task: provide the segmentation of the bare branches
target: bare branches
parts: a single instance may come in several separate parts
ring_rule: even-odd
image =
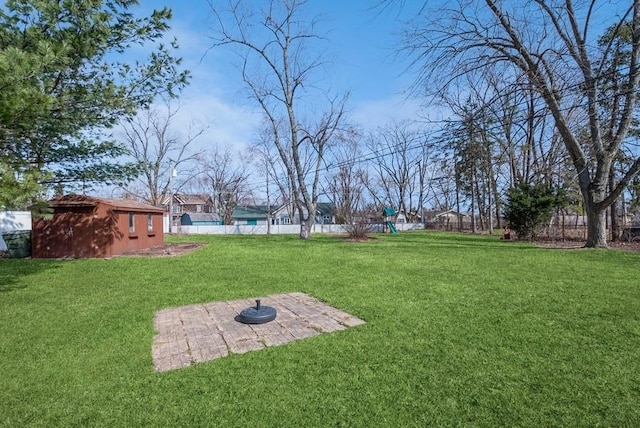
[[[232,224],[232,211],[239,203],[247,203],[251,198],[251,193],[248,187],[249,171],[246,167],[247,160],[240,156],[233,156],[229,150],[221,149],[216,147],[202,153],[198,157],[198,163],[200,167],[200,184],[205,191],[212,199],[214,212],[223,220],[223,224]]]
[[[465,75],[479,75],[483,70],[499,64],[505,64],[524,74],[532,88],[542,96],[566,149],[572,160],[590,220],[597,225],[590,229],[589,245],[603,246],[603,213],[619,193],[619,187],[612,188],[607,195],[607,180],[614,159],[628,135],[640,83],[640,0],[634,0],[632,7],[621,9],[618,22],[612,21],[613,37],[619,37],[618,31],[630,16],[633,29],[629,57],[625,60],[629,71],[618,75],[617,93],[611,95],[624,107],[609,112],[604,106],[602,94],[612,92],[603,71],[611,56],[615,54],[612,41],[606,46],[589,44],[588,36],[597,0],[575,5],[572,0],[531,0],[515,3],[486,0],[482,3],[459,0],[440,9],[427,11],[416,19],[413,31],[407,33],[405,49],[413,60],[412,66],[418,70],[418,84],[436,86],[431,92],[440,97]],[[602,131],[603,119],[611,129],[612,120],[616,122],[615,133]],[[585,120],[579,124],[572,120],[579,112]],[[632,168],[627,171],[633,175],[638,172]],[[628,176],[624,175],[621,182],[628,182]]]
[[[165,100],[164,107],[154,107],[140,112],[135,117],[127,119],[122,125],[122,129],[124,142],[133,157],[141,166],[141,176],[137,180],[144,190],[142,197],[153,205],[160,205],[169,191],[169,176],[172,168],[176,168],[197,158],[198,153],[193,151],[194,144],[206,129],[193,123],[189,124],[186,134],[175,131],[177,116],[180,106]],[[182,177],[184,183],[198,174],[194,168],[189,168],[190,173]]]
[[[210,2],[216,22],[213,39],[215,48],[228,45],[235,49],[241,60],[241,75],[252,100],[261,108],[270,134],[272,146],[276,148],[288,178],[290,188],[293,192],[292,201],[296,204],[302,219],[301,238],[308,238],[314,221],[318,195],[318,185],[321,167],[326,148],[338,131],[344,119],[344,102],[339,103],[329,98],[329,108],[314,125],[302,125],[316,122],[309,118],[301,119],[300,102],[307,97],[313,97],[316,89],[313,81],[314,75],[323,64],[321,50],[313,49],[321,39],[315,29],[315,20],[308,24],[301,19],[304,0],[271,0],[265,9],[256,14],[242,8],[252,3],[243,1],[229,2],[226,11],[219,10]],[[328,97],[326,91],[320,90],[320,94]]]

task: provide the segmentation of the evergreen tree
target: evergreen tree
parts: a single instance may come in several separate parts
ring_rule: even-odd
[[[172,96],[187,83],[188,72],[180,69],[180,59],[174,56],[175,44],[154,46],[169,28],[170,9],[154,10],[148,17],[135,17],[130,10],[139,3],[135,0],[76,0],[54,1],[30,0],[8,0],[0,11],[0,155],[3,160],[0,185],[0,208],[15,205],[12,195],[19,187],[25,200],[36,200],[47,186],[74,185],[89,186],[93,183],[121,182],[136,174],[136,164],[122,163],[118,157],[127,153],[123,146],[106,138],[106,131],[119,120],[134,114],[138,108],[148,106],[157,94],[163,93]],[[145,60],[137,60],[125,55],[134,44],[152,50]]]
[[[535,236],[535,232],[537,228],[549,222],[552,216],[554,208],[562,204],[563,197],[561,193],[556,193],[549,187],[543,184],[539,184],[533,185],[525,183],[521,183],[509,190],[507,199],[504,204],[504,218],[520,239],[531,239]]]

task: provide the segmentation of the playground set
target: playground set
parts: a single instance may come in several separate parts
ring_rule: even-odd
[[[389,207],[385,207],[383,211],[384,223],[384,229],[385,233],[397,234],[397,230],[392,220],[396,217],[397,213],[393,208]]]

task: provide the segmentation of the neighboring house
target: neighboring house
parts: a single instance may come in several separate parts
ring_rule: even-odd
[[[266,205],[251,205],[249,206],[236,206],[233,210],[231,217],[234,225],[251,225],[255,226],[260,225],[267,225],[268,218],[272,217],[269,212]]]
[[[289,213],[290,209],[287,205],[283,205],[273,211],[272,216],[272,224],[277,225],[286,225],[299,224],[300,220],[298,212],[296,211],[295,215],[292,219]]]
[[[187,213],[214,213],[214,206],[212,198],[205,194],[186,194],[176,193],[173,196],[171,207],[172,213],[172,224],[175,225],[179,224],[182,214]],[[169,198],[168,196],[163,200],[162,205],[167,208],[164,211],[169,212]]]
[[[201,226],[222,225],[222,221],[218,215],[211,213],[184,213],[180,218],[180,225],[187,226]]]
[[[315,224],[336,224],[336,214],[337,212],[335,204],[331,202],[318,202],[316,208]],[[293,224],[297,225],[301,223],[299,211],[296,210],[296,213],[293,219],[290,218],[289,213],[290,209],[285,205],[284,205],[273,212],[273,217],[272,224],[283,224],[281,225]]]
[[[472,221],[469,215],[452,210],[428,210],[424,212],[425,224],[435,227],[449,229],[457,227],[459,218],[464,225]]]
[[[76,258],[107,257],[162,245],[163,241],[163,208],[154,207],[130,200],[116,199],[107,199],[78,195],[67,195],[50,200],[47,205],[54,211],[51,219],[32,218],[32,258]]]
[[[268,213],[266,205],[253,205],[251,206],[238,206],[234,208],[232,215],[233,225],[266,225],[269,218],[272,225],[296,225],[300,224],[300,216],[298,210],[292,219],[289,213],[290,211],[286,205],[272,208],[271,213]],[[334,204],[329,202],[321,202],[317,204],[315,220],[316,224],[335,224],[336,209]]]
[[[422,222],[422,217],[420,212],[412,211],[406,212],[402,209],[400,209],[397,214],[396,219],[396,223],[418,223]]]
[[[335,204],[331,202],[318,202],[316,209],[316,224],[336,224],[336,214],[337,212]]]
[[[179,193],[172,195],[174,196],[173,205],[179,207],[179,213],[189,212],[200,213],[212,213],[214,204],[211,197],[205,194],[180,194]]]

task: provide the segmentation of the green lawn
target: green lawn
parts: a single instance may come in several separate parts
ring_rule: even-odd
[[[190,237],[208,243],[207,247],[182,257],[61,261],[0,259],[0,425],[10,427],[35,426],[183,426],[187,427],[416,426],[640,426],[640,254],[600,250],[548,250],[488,237],[416,232],[380,237],[367,243],[349,243],[332,236],[315,236],[306,243],[293,236]],[[165,373],[154,372],[151,356],[154,312],[163,308],[203,302],[255,297],[300,290],[367,321],[365,325],[243,355],[236,355]]]

